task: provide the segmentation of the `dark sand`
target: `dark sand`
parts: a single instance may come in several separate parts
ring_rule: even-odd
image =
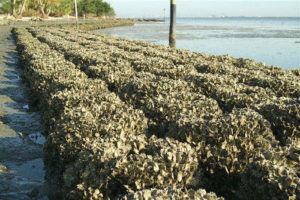
[[[47,200],[44,184],[44,174],[42,156],[42,147],[44,140],[40,133],[44,130],[40,123],[40,117],[37,112],[33,112],[30,107],[28,97],[26,94],[26,88],[20,77],[20,70],[17,63],[18,57],[13,39],[10,32],[10,28],[2,25],[0,28],[0,200],[16,200],[39,199]]]

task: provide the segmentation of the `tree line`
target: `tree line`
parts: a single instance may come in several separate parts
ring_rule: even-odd
[[[0,0],[0,14],[10,14],[17,18],[21,18],[24,16],[36,16],[44,18],[51,16],[59,16],[70,15],[74,14],[74,0]],[[114,16],[115,14],[114,9],[110,5],[110,4],[102,0],[78,0],[78,14],[81,16]]]

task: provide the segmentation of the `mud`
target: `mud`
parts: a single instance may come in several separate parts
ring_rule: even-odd
[[[44,129],[40,123],[40,115],[31,108],[27,92],[26,87],[21,78],[21,70],[18,66],[18,57],[13,39],[11,35],[9,27],[2,26],[0,30],[0,200],[28,200],[32,199],[47,200],[47,192],[44,179],[44,169],[42,157],[43,152],[42,150],[45,139],[41,134]]]

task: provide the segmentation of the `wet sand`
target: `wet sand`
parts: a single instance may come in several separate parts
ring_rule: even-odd
[[[0,200],[21,200],[40,199],[47,200],[46,193],[44,186],[44,169],[42,157],[43,151],[42,151],[44,139],[41,135],[43,128],[40,122],[40,117],[38,113],[33,111],[29,104],[28,94],[26,96],[26,88],[20,77],[20,69],[18,67],[18,57],[13,39],[11,35],[9,27],[1,26],[0,31]]]

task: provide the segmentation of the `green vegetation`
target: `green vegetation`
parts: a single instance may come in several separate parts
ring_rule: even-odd
[[[0,0],[0,13],[10,13],[11,9],[11,5],[10,0]]]
[[[49,16],[60,16],[73,14],[74,10],[74,0],[0,0],[0,13],[5,14],[9,13],[16,18],[20,18],[24,16],[37,16],[45,18]],[[108,3],[101,0],[78,0],[78,11],[81,16],[85,15],[98,16],[114,16],[115,14],[114,10]]]
[[[115,15],[114,11],[107,2],[103,2],[102,0],[81,0],[78,4],[78,11],[81,16],[89,14],[94,14],[97,16],[102,16],[104,15],[113,16]]]

